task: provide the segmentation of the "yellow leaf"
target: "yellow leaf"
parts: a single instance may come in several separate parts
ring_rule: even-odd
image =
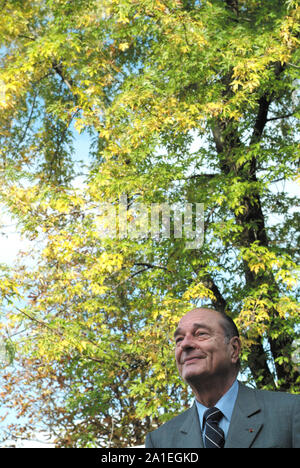
[[[123,43],[119,45],[119,49],[123,51],[127,50],[129,48],[129,44],[126,42],[124,43]]]

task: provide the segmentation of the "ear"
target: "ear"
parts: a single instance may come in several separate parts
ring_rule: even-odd
[[[238,362],[241,351],[241,341],[239,337],[235,336],[236,337],[231,338],[230,342],[231,348],[231,357],[232,363],[236,364]]]

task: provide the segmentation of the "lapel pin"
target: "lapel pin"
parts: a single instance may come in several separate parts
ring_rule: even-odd
[[[254,431],[253,427],[252,429],[251,427],[249,430],[250,433],[253,433]]]

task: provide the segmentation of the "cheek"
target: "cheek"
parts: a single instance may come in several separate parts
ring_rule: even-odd
[[[215,367],[222,366],[226,365],[226,364],[228,361],[226,350],[225,350],[221,348],[217,348],[212,354],[212,360],[213,364]]]
[[[176,348],[175,351],[175,360],[177,364],[179,360],[179,352]]]

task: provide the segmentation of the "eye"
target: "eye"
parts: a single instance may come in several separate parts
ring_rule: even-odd
[[[195,336],[200,338],[204,338],[208,336],[208,332],[206,331],[200,331],[200,330],[196,332],[195,335]]]
[[[177,337],[175,341],[175,344],[178,345],[183,339],[183,337]]]

